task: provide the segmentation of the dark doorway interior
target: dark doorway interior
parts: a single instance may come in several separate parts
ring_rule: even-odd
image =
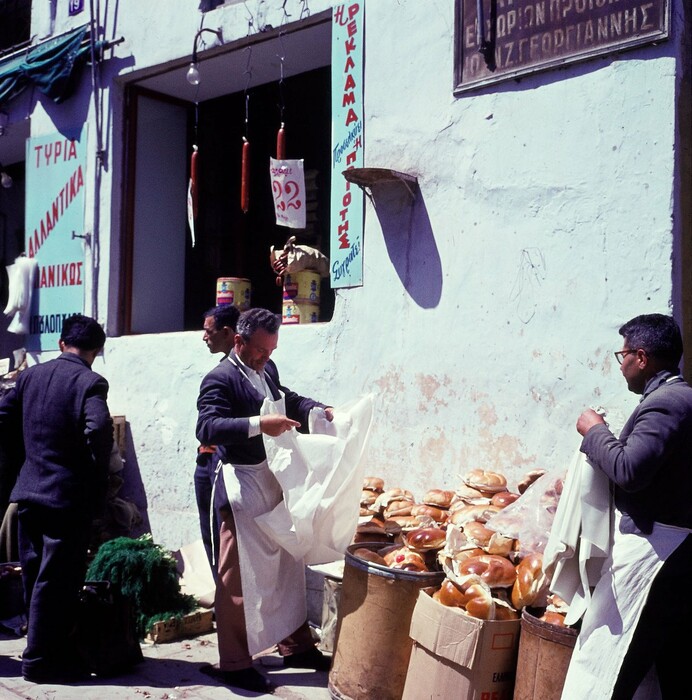
[[[278,313],[282,312],[282,288],[277,285],[269,262],[270,246],[282,248],[289,236],[295,235],[298,243],[315,247],[329,257],[329,216],[331,152],[330,67],[318,69],[278,82],[252,88],[248,91],[247,112],[248,116],[247,133],[251,151],[249,212],[243,213],[241,206],[241,162],[243,137],[246,133],[246,93],[237,93],[205,102],[197,106],[197,134],[194,133],[195,108],[190,108],[189,154],[193,143],[198,144],[199,213],[196,225],[196,242],[194,248],[188,237],[186,255],[185,330],[199,330],[203,312],[215,304],[216,280],[220,277],[238,277],[250,279],[252,286],[252,306],[263,306]],[[286,158],[303,159],[306,176],[307,226],[303,231],[276,225],[269,173],[269,158],[276,156],[276,136],[281,120],[282,97],[286,137]],[[322,280],[320,321],[328,321],[333,314],[334,295],[327,280]]]

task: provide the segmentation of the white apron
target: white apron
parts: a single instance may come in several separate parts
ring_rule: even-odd
[[[587,608],[563,687],[562,700],[602,700],[610,698],[621,666],[630,644],[653,581],[665,561],[687,537],[689,530],[655,523],[651,535],[621,533],[619,529],[620,513],[616,510],[613,543],[610,555]],[[656,698],[650,688],[643,697]],[[634,698],[641,697],[642,685]],[[645,682],[653,680],[650,673]]]
[[[275,439],[263,434],[268,459],[259,465],[221,465],[228,498],[235,520],[249,655],[254,655],[272,647],[297,629],[307,618],[305,579],[305,564],[342,558],[356,527],[363,476],[362,455],[372,416],[372,397],[368,396],[342,409],[335,410],[334,422],[321,421],[323,430],[331,431],[332,435],[303,435],[292,429]],[[265,399],[260,414],[285,413],[284,395],[278,400]],[[311,429],[317,429],[320,422],[311,415]]]

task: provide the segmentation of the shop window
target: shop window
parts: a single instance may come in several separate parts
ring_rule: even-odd
[[[269,263],[271,245],[280,250],[293,234],[297,243],[313,246],[329,257],[329,223],[331,131],[330,67],[323,67],[285,79],[280,90],[277,82],[254,87],[248,91],[246,130],[246,93],[238,92],[202,102],[196,107],[134,90],[130,120],[133,127],[129,143],[129,168],[126,174],[127,212],[124,269],[125,306],[122,310],[122,332],[145,333],[200,329],[203,312],[216,303],[217,280],[222,277],[247,278],[251,284],[251,303],[282,314],[283,292]],[[284,102],[287,159],[304,159],[306,186],[307,228],[293,229],[276,225],[268,161],[275,153],[281,98]],[[186,204],[192,143],[198,144],[199,213],[196,221],[194,246],[187,224]],[[251,151],[249,210],[245,214],[241,207],[241,164],[243,137],[247,133]],[[331,320],[335,296],[326,278],[321,282],[319,321]]]
[[[0,55],[28,43],[30,39],[31,11],[31,0],[0,0]]]

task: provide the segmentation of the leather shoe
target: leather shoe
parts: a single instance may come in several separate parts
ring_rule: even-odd
[[[275,686],[269,681],[258,671],[253,667],[246,668],[232,671],[223,671],[210,664],[205,664],[199,668],[200,672],[228,686],[258,693],[272,694]]]
[[[283,666],[289,668],[309,668],[321,671],[329,671],[331,664],[331,658],[322,654],[317,648],[314,647],[306,651],[292,654],[283,657]]]
[[[28,682],[39,684],[70,684],[82,682],[91,678],[91,673],[83,667],[66,666],[61,668],[48,668],[34,667],[23,670],[23,678]]]

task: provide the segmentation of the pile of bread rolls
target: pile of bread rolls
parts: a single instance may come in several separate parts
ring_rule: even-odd
[[[444,571],[445,579],[432,595],[440,604],[457,608],[469,615],[483,620],[501,620],[518,619],[523,608],[545,609],[545,622],[564,624],[565,604],[556,605],[548,589],[549,583],[542,569],[542,553],[521,554],[518,541],[485,526],[489,519],[521,497],[524,491],[545,472],[541,470],[530,471],[519,484],[520,493],[509,491],[505,477],[497,472],[475,469],[465,474],[457,489],[432,488],[418,502],[411,491],[401,488],[385,489],[384,480],[378,477],[365,477],[360,508],[361,519],[352,544],[369,543],[361,548],[352,548],[353,555],[382,566],[414,572]]]

